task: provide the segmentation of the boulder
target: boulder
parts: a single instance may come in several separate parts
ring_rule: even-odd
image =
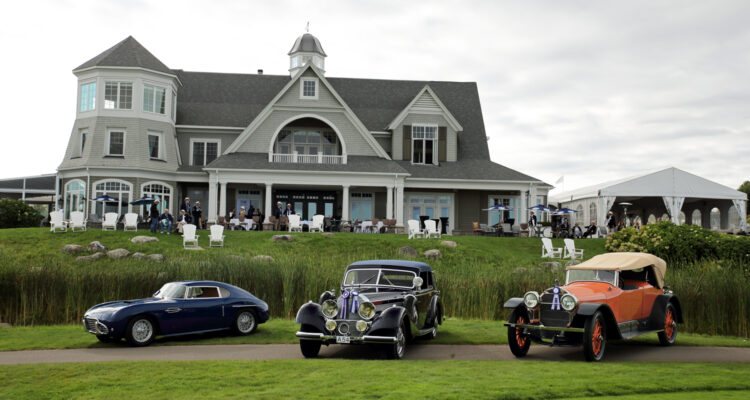
[[[101,251],[105,252],[107,251],[107,247],[102,244],[101,242],[97,241],[93,241],[88,244],[87,249],[88,251],[92,253]]]
[[[136,252],[131,255],[131,258],[136,259],[143,259],[147,258],[147,254],[140,252]]]
[[[132,238],[131,237],[131,242],[137,244],[143,244],[153,242],[157,242],[160,240],[156,237],[150,236],[146,236],[140,235],[142,236],[136,236]]]
[[[541,262],[538,266],[545,268],[550,271],[558,271],[562,269],[562,265],[558,262]]]
[[[128,257],[131,253],[127,250],[122,248],[118,248],[118,249],[111,250],[106,253],[107,257],[113,259],[117,260]]]
[[[435,260],[436,259],[440,258],[442,255],[440,251],[436,249],[429,249],[431,250],[427,250],[423,253],[427,258]]]
[[[76,261],[83,261],[85,262],[94,261],[99,259],[105,257],[105,253],[102,252],[98,252],[93,254],[85,256],[80,256],[76,258]]]
[[[165,256],[161,254],[152,254],[147,256],[147,259],[152,262],[160,263],[164,262],[165,258]]]
[[[82,251],[83,250],[83,246],[75,244],[68,244],[64,246],[63,246],[61,250],[66,253],[69,254],[76,254]]]
[[[329,237],[334,237],[334,233],[330,232],[324,232],[323,231],[322,236]]]
[[[257,262],[273,262],[274,260],[271,256],[267,255],[255,255],[257,256],[253,256],[251,260]]]
[[[543,269],[538,267],[534,267],[529,269],[529,273],[538,274],[543,272]]]
[[[581,263],[581,261],[579,260],[568,260],[565,265],[566,267],[574,265],[577,265]]]
[[[274,235],[271,239],[275,242],[290,242],[294,240],[294,237],[291,235]]]
[[[514,274],[526,274],[527,272],[527,268],[523,267],[516,267],[513,271]]]
[[[444,240],[440,242],[441,245],[451,247],[453,248],[457,247],[457,243],[453,241],[445,240]]]
[[[415,257],[419,254],[418,253],[413,247],[409,246],[406,246],[399,248],[398,253],[399,255],[403,255],[411,257]]]

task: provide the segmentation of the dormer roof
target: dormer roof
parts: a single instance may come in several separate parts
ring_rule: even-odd
[[[141,68],[171,75],[176,74],[131,36],[128,37],[105,51],[74,69],[73,72],[95,67],[120,67]]]
[[[309,33],[305,33],[297,38],[292,48],[289,52],[288,55],[299,52],[315,52],[320,54],[326,58],[327,54],[324,51],[320,42],[316,37]]]

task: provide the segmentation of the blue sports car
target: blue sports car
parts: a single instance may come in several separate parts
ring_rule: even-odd
[[[131,346],[145,346],[150,344],[156,335],[169,336],[210,332],[232,329],[238,335],[247,335],[254,332],[258,324],[266,322],[269,317],[268,304],[242,289],[225,283],[210,281],[179,281],[165,284],[150,298],[136,300],[116,301],[99,304],[86,311],[83,321],[85,329],[96,336],[101,342],[113,342],[125,338]]]

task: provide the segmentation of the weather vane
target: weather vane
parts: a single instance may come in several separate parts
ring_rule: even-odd
[[[309,20],[306,25],[306,32],[309,33],[309,24],[310,26]]]

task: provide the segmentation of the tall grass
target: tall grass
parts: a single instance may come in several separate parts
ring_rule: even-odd
[[[130,244],[131,233],[88,232],[74,235],[53,235],[39,229],[0,230],[0,319],[11,324],[24,325],[79,322],[88,307],[104,301],[148,297],[165,282],[177,280],[207,279],[227,282],[246,289],[268,302],[273,317],[292,318],[301,304],[309,300],[316,300],[322,291],[338,288],[346,265],[361,259],[397,259],[399,246],[412,245],[419,251],[438,247],[444,254],[439,260],[429,261],[420,255],[414,259],[428,262],[435,271],[437,284],[442,293],[446,315],[467,318],[502,319],[507,315],[502,305],[508,298],[521,295],[528,290],[543,290],[557,279],[564,280],[563,272],[551,272],[538,267],[540,250],[539,239],[463,237],[449,238],[459,244],[455,249],[440,245],[438,240],[407,240],[404,236],[355,234],[338,234],[332,238],[312,234],[298,234],[292,243],[273,243],[269,233],[228,232],[226,248],[192,252],[183,251],[178,237],[160,236],[160,243],[141,245]],[[680,298],[686,321],[684,329],[691,332],[743,336],[749,336],[750,306],[750,291],[747,266],[711,261],[693,264],[670,265],[666,281]],[[135,251],[165,253],[167,261],[161,264],[129,259],[114,261],[104,259],[91,263],[76,262],[72,256],[59,252],[62,245],[73,242],[86,245],[90,240],[99,240],[111,248],[122,247]],[[587,258],[603,251],[603,240],[577,241],[584,249]],[[254,261],[252,255],[267,254],[274,258],[273,263]]]

